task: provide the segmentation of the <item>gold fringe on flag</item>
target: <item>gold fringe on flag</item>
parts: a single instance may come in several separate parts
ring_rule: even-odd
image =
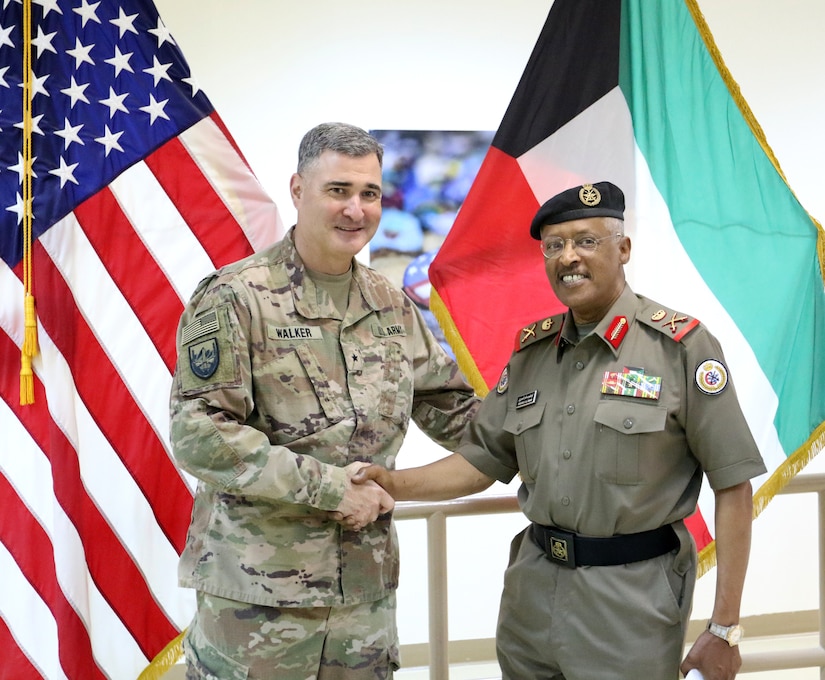
[[[764,132],[742,94],[739,86],[732,76],[725,63],[696,0],[685,0],[691,14],[708,51],[711,56],[733,99],[758,142],[780,176],[792,194],[796,196],[789,184],[774,153],[768,143]],[[820,223],[808,213],[809,217],[817,228],[817,250],[820,269],[823,282],[825,282],[825,231]]]
[[[138,677],[138,680],[160,680],[183,655],[182,648],[182,639],[187,630],[184,630],[175,638],[166,645],[163,650],[157,654],[150,664],[141,673]]]
[[[696,0],[685,0],[687,6],[706,46],[733,99],[762,149],[790,191],[795,196],[770,146],[762,129],[741,93],[739,85],[733,78],[724,61]],[[801,446],[780,465],[754,496],[754,518],[759,515],[773,497],[825,447],[825,423],[822,423]],[[703,549],[699,554],[698,575],[701,576],[716,565],[716,547],[714,541]],[[820,223],[808,213],[817,230],[817,244],[816,248],[822,279],[825,284],[825,231]]]
[[[33,162],[32,139],[32,105],[31,18],[31,0],[23,0],[23,153],[22,209],[23,271],[23,281],[25,293],[24,304],[24,336],[21,354],[20,389],[20,405],[28,405],[34,403],[34,376],[31,362],[38,352],[36,311],[34,298],[32,292],[32,224],[33,218],[32,209],[33,197],[32,192]]]
[[[489,390],[469,350],[463,340],[437,290],[433,287],[430,292],[430,308],[443,331],[446,339],[456,356],[456,360],[460,369],[478,396],[484,398]]]

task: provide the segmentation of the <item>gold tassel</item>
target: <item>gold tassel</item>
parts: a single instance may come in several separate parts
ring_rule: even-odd
[[[34,381],[31,358],[24,351],[21,355],[20,386],[20,405],[29,405],[34,403]]]
[[[34,296],[30,293],[26,293],[24,301],[24,340],[22,350],[24,354],[31,358],[38,354],[37,330],[37,325]]]
[[[29,405],[34,403],[34,377],[32,367],[32,359],[38,354],[37,324],[34,298],[32,294],[32,202],[33,155],[32,150],[32,116],[31,103],[32,99],[31,32],[31,8],[32,0],[22,0],[23,8],[23,27],[24,31],[23,52],[23,149],[22,155],[24,172],[22,183],[23,212],[22,221],[23,253],[23,283],[25,292],[24,305],[24,335],[21,356],[20,385],[20,405]]]
[[[182,640],[186,632],[185,628],[178,636],[171,641],[161,650],[147,667],[140,674],[137,680],[159,680],[183,657]]]

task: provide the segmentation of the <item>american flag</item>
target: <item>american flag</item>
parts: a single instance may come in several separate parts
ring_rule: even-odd
[[[153,4],[142,0],[31,0],[31,90],[33,219],[32,280],[37,313],[39,351],[34,360],[34,404],[20,406],[20,360],[24,326],[23,245],[23,109],[24,4],[19,0],[3,0],[0,26],[0,452],[0,678],[134,678],[188,623],[193,609],[192,594],[177,587],[176,570],[190,516],[193,484],[174,466],[168,447],[168,397],[175,361],[175,329],[185,302],[203,275],[275,241],[283,232],[277,208],[260,186],[205,96]]]

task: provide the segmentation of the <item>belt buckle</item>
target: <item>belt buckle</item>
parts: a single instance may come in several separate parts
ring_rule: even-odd
[[[552,561],[562,566],[573,569],[576,569],[575,546],[575,534],[557,529],[552,529],[546,528],[547,535],[546,550],[547,557]]]

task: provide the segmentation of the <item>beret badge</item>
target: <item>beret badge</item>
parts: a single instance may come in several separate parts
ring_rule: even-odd
[[[598,205],[601,201],[601,195],[598,189],[591,184],[584,184],[579,191],[579,200],[585,205],[591,207]]]

